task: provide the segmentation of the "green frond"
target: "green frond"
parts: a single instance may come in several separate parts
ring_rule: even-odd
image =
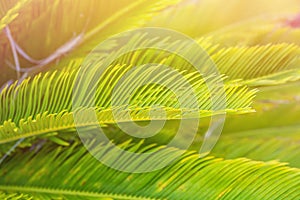
[[[251,159],[265,161],[274,160],[278,160],[282,162],[288,162],[291,166],[299,168],[300,165],[299,160],[300,155],[298,150],[300,145],[299,140],[299,119],[300,115],[299,96],[300,90],[298,82],[274,86],[261,87],[252,105],[256,112],[246,115],[232,116],[228,116],[227,120],[225,123],[223,131],[219,141],[213,150],[212,154],[219,157],[230,158],[246,157]],[[198,147],[194,145],[193,149],[197,149]]]
[[[284,84],[291,82],[295,82],[299,80],[300,70],[298,69],[289,69],[291,70],[287,70],[273,74],[265,76],[258,78],[256,78],[243,82],[249,86],[253,87],[268,86]],[[298,60],[293,63],[292,66],[296,66],[299,61]]]
[[[300,163],[299,158],[300,136],[300,67],[300,29],[299,0],[254,0],[250,1],[230,0],[225,3],[219,0],[140,0],[0,0],[0,85],[4,85],[0,88],[0,199],[17,200],[91,199],[116,200],[200,199],[291,200],[300,199]],[[179,31],[164,35],[162,29],[148,28],[141,29],[133,34],[117,34],[133,28],[141,28],[150,26],[168,28]],[[189,38],[179,33],[187,34],[195,39]],[[14,46],[18,52],[12,52]]]
[[[0,198],[4,200],[33,200],[33,198],[29,195],[25,194],[27,195],[24,194],[14,193],[6,193],[2,191],[0,191]]]
[[[81,99],[89,101],[81,108],[77,112],[87,113],[94,110],[97,113],[98,121],[94,121],[85,116],[84,114],[79,126],[87,126],[94,125],[99,123],[103,125],[119,122],[134,121],[146,121],[152,119],[148,113],[156,110],[155,105],[160,105],[165,112],[156,112],[155,120],[163,120],[206,117],[224,112],[233,113],[243,113],[252,111],[250,106],[256,90],[250,90],[246,87],[238,84],[229,84],[224,86],[224,90],[226,95],[226,100],[221,98],[214,102],[214,107],[212,107],[211,96],[210,92],[215,92],[218,97],[223,93],[217,88],[218,84],[215,84],[216,89],[208,90],[205,79],[213,83],[217,83],[218,77],[211,76],[204,78],[198,73],[192,73],[176,71],[161,70],[160,66],[154,67],[149,67],[146,71],[142,68],[135,69],[135,73],[140,74],[140,76],[132,76],[127,81],[123,83],[122,88],[129,88],[140,79],[147,78],[146,76],[153,75],[152,81],[164,80],[160,84],[171,87],[179,86],[177,96],[191,100],[189,88],[186,84],[190,83],[195,92],[195,96],[198,102],[197,106],[193,105],[193,101],[186,101],[184,106],[179,104],[178,100],[172,91],[159,85],[148,84],[137,89],[129,103],[125,102],[120,102],[116,106],[111,103],[112,92],[125,73],[132,69],[132,66],[122,65],[116,65],[108,68],[100,79],[95,94],[90,94],[81,90],[74,93],[76,77],[80,77],[76,70],[69,72],[56,72],[36,75],[31,81],[29,77],[18,85],[16,83],[10,87],[5,88],[1,93],[0,97],[1,101],[0,132],[0,143],[4,143],[20,138],[34,136],[50,132],[54,132],[71,128],[74,128],[74,124],[72,104],[72,99],[75,95],[77,99]],[[114,99],[120,100],[124,99],[124,91],[118,90]],[[222,107],[223,100],[226,105],[225,111]],[[178,75],[182,75],[186,79],[187,83],[182,78]],[[130,112],[130,118],[124,114]],[[87,79],[82,79],[84,84]],[[92,73],[96,72],[96,67]]]
[[[224,48],[220,50],[216,53],[211,56],[212,59],[216,64],[221,73],[228,75],[231,80],[238,79],[243,79],[247,83],[254,86],[261,85],[268,85],[282,83],[289,81],[294,81],[299,80],[299,70],[298,65],[299,63],[300,47],[292,44],[282,44],[272,45],[273,44],[265,45],[260,45],[252,47],[234,47]]]
[[[46,146],[37,153],[27,150],[25,154],[20,152],[10,158],[7,162],[2,164],[1,169],[0,189],[6,192],[12,192],[17,191],[47,200],[55,198],[72,199],[158,199],[233,199],[296,199],[300,194],[298,188],[300,181],[300,169],[289,168],[286,164],[274,161],[268,162],[260,162],[242,158],[230,160],[226,160],[211,157],[199,158],[199,154],[192,152],[185,153],[165,168],[147,173],[130,173],[118,171],[104,165],[94,158],[84,147],[74,145],[70,148],[52,147]],[[119,147],[123,149],[141,153],[154,152],[158,154],[150,159],[146,159],[138,157],[129,162],[128,158],[117,153],[108,144],[97,144],[95,155],[102,157],[110,158],[112,164],[116,162],[121,166],[127,166],[133,169],[137,169],[147,166],[156,165],[166,159],[176,158],[181,151],[176,149],[151,145],[145,148],[126,142]]]
[[[300,49],[298,45],[284,43],[278,44],[259,45],[251,47],[237,47],[239,46],[225,48],[220,44],[214,44],[213,39],[204,37],[197,40],[197,42],[203,51],[201,52],[191,48],[186,48],[186,44],[186,41],[179,41],[173,42],[165,38],[149,39],[143,35],[137,37],[134,35],[123,48],[130,48],[134,49],[143,45],[155,45],[159,44],[163,47],[170,49],[177,47],[180,49],[186,49],[190,56],[194,58],[201,58],[201,55],[204,51],[207,55],[203,55],[202,63],[200,64],[205,71],[209,72],[209,69],[205,69],[208,56],[215,64],[220,73],[228,76],[230,80],[243,79],[243,83],[253,87],[265,85],[276,85],[299,80],[299,70],[298,66],[300,62],[299,57],[300,53]],[[145,63],[158,63],[175,68],[180,70],[195,71],[195,66],[192,65],[176,55],[151,49],[144,50],[140,50],[129,53],[115,61],[116,64],[124,64],[141,65]],[[58,67],[67,70],[80,67],[84,59],[76,59],[70,62],[72,64],[65,64]],[[107,51],[107,53],[114,54],[118,54],[118,52],[122,52],[122,48],[114,51]],[[96,55],[99,57],[105,57],[108,55]]]
[[[254,100],[252,105],[256,112],[246,115],[238,116],[228,116],[228,123],[225,124],[223,131],[224,134],[229,134],[237,132],[241,132],[259,129],[265,129],[277,127],[277,128],[294,126],[299,124],[300,111],[299,100],[300,102],[299,96],[300,92],[299,85],[299,80],[297,82],[281,85],[261,87]]]
[[[190,40],[186,37],[179,37],[179,39],[170,37],[161,36],[155,37],[152,36],[148,37],[150,33],[146,33],[141,32],[130,35],[124,35],[105,41],[105,45],[109,47],[106,49],[102,49],[98,46],[97,49],[97,53],[93,52],[88,56],[94,56],[96,60],[106,59],[112,57],[118,57],[113,63],[122,65],[122,64],[138,66],[151,63],[155,63],[168,66],[180,70],[185,70],[191,72],[197,71],[196,66],[192,66],[187,58],[183,58],[176,54],[184,54],[189,56],[187,57],[202,63],[196,63],[203,68],[207,67],[205,62],[209,62],[209,55],[212,55],[220,49],[219,45],[213,42],[213,38],[207,37],[200,38],[194,41]],[[65,59],[61,62],[50,68],[51,71],[57,70],[70,71],[81,67],[86,58],[86,54],[85,56],[71,57],[69,60]],[[123,52],[131,49],[133,50],[122,56]],[[169,52],[160,49],[174,50],[174,52]],[[195,42],[195,45],[191,46],[191,42]],[[208,72],[210,71],[206,69],[202,71]],[[101,47],[104,48],[103,43]],[[115,55],[122,55],[121,57]]]
[[[299,150],[300,144],[300,139],[299,135],[300,131],[300,127],[296,125],[292,126],[285,126],[273,127],[257,129],[229,134],[224,133],[215,147],[212,152],[212,155],[229,159],[244,157],[255,160],[265,161],[276,160],[289,163],[291,166],[299,168],[300,166],[299,158],[300,154]]]

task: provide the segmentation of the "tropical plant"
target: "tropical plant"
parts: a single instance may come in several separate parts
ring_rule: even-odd
[[[0,64],[1,68],[0,117],[0,199],[213,199],[300,199],[299,125],[298,120],[299,114],[300,48],[298,39],[300,34],[299,5],[299,0],[275,1],[260,0],[248,1],[231,0],[224,8],[222,0],[155,0],[151,1],[137,0],[106,1],[102,0],[13,0],[0,2]],[[202,51],[191,46],[183,40],[174,40],[170,37],[150,37],[146,34],[119,35],[110,40],[105,39],[123,31],[150,26],[173,29],[192,37]],[[159,51],[151,48],[137,49],[142,46],[157,46],[182,52],[192,58],[199,56],[205,59],[197,63],[204,69],[200,73],[194,65],[173,52]],[[158,131],[143,129],[129,129],[131,122],[142,127],[155,123],[164,125]],[[226,113],[226,118],[220,139],[213,148],[218,135],[216,125],[221,127]],[[143,84],[131,91],[133,87],[144,81],[157,81],[162,84]],[[104,70],[105,59],[115,57],[114,61]],[[183,132],[173,145],[168,145],[176,136],[179,129]],[[98,127],[102,129],[107,139],[98,138]],[[145,156],[129,157],[124,151]],[[93,84],[94,76],[100,72],[102,76],[97,78],[97,84]],[[185,100],[183,107],[178,101],[178,96]],[[93,49],[104,40],[106,44]],[[218,71],[211,70],[212,62]],[[147,168],[158,168],[143,173]],[[118,152],[113,145],[123,150]],[[77,101],[85,103],[77,105]],[[76,133],[83,130],[84,134]]]

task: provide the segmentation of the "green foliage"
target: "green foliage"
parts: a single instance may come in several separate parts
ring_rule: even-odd
[[[34,199],[30,196],[26,194],[27,195],[15,193],[5,193],[0,191],[0,197],[1,199],[10,200],[30,200]]]
[[[102,199],[189,199],[194,198],[203,199],[293,199],[300,195],[297,186],[300,181],[300,169],[289,168],[285,164],[277,162],[260,162],[242,158],[230,160],[226,160],[212,157],[200,158],[196,152],[188,152],[165,168],[150,173],[134,174],[118,171],[101,164],[80,145],[73,145],[67,148],[50,147],[46,146],[38,153],[28,150],[24,159],[24,153],[18,153],[3,166],[6,170],[1,173],[0,189],[8,191],[20,191],[41,199],[51,199],[60,197],[66,199],[91,199],[95,198]],[[175,157],[179,150],[170,148],[152,145],[142,148],[140,144],[133,144],[128,141],[120,145],[123,149],[135,149],[135,152],[161,152],[165,150],[165,154],[159,154],[153,159],[146,160],[137,158],[134,162],[128,162],[127,158],[116,154],[108,145],[102,144],[97,147],[96,154],[109,159],[121,165],[129,165],[133,168],[138,168],[144,165],[154,165],[163,160]],[[21,161],[16,165],[17,160]]]
[[[19,85],[15,84],[10,87],[3,90],[1,94],[1,115],[0,119],[3,124],[0,128],[0,143],[4,143],[24,137],[36,136],[45,133],[53,132],[68,129],[75,127],[73,118],[72,103],[72,97],[76,70],[71,72],[57,72],[37,75],[31,82],[29,78],[25,80]],[[217,114],[223,110],[217,110],[213,111],[211,107],[209,91],[206,87],[203,78],[194,73],[181,73],[188,81],[197,80],[193,85],[193,88],[198,91],[197,96],[199,102],[201,103],[199,109],[200,113],[194,110],[193,106],[181,108],[171,92],[160,93],[164,88],[158,86],[153,88],[152,84],[142,88],[136,92],[140,95],[135,95],[128,106],[125,102],[117,107],[112,107],[110,96],[118,81],[132,66],[124,66],[111,66],[103,77],[104,80],[99,80],[100,84],[94,102],[88,103],[89,107],[85,107],[78,111],[84,116],[85,110],[93,109],[97,114],[98,122],[83,118],[78,126],[91,125],[98,123],[105,125],[118,122],[150,120],[148,112],[157,104],[161,105],[168,115],[156,115],[156,120],[177,119],[188,118],[200,115],[205,117]],[[251,100],[254,96],[256,90],[249,90],[244,86],[234,85],[230,85],[225,86],[225,91],[227,95],[227,102],[226,111],[231,113],[250,112],[251,110],[250,106]],[[156,73],[156,80],[166,77],[165,82],[170,82],[174,85],[182,83],[182,80],[176,80],[174,73],[160,71],[160,69],[150,68],[147,74]],[[181,86],[182,96],[186,94],[188,88],[183,85]],[[122,113],[128,112],[130,108],[131,119],[126,118]],[[136,81],[136,76],[127,82],[130,88],[130,84]],[[116,115],[123,116],[115,120],[112,112],[114,110]],[[124,93],[121,92],[116,94],[117,98]],[[86,98],[86,96],[81,95],[76,98]],[[222,92],[217,89],[216,92]]]
[[[223,2],[219,0],[205,0],[197,2],[186,0],[156,0],[151,2],[144,0],[98,1],[64,0],[14,0],[0,2],[0,82],[3,86],[0,93],[0,199],[181,199],[298,199],[300,195],[299,110],[299,76],[299,27],[290,25],[300,4],[295,0],[270,2],[266,0],[242,1],[234,0],[227,3],[227,9],[222,9]],[[189,47],[185,41],[159,37],[150,39],[145,35],[134,35],[129,38],[116,38],[93,54],[96,63],[88,63],[90,68],[86,68],[85,58],[98,43],[115,34],[136,27],[144,27],[150,25],[172,28],[192,36],[205,53]],[[171,52],[158,52],[154,49],[145,49],[129,52],[119,57],[105,69],[96,84],[88,85],[103,64],[105,58],[117,55],[124,50],[154,44],[164,48],[181,50],[193,57],[208,56],[214,63],[220,75],[213,70],[205,59],[199,63],[203,72],[199,73],[191,63]],[[213,117],[226,113],[226,120],[220,140],[208,157],[198,153],[201,145],[209,135],[210,125],[215,123]],[[120,166],[125,166],[134,171],[147,166],[162,166],[165,162],[175,159],[171,164],[158,170],[145,173],[122,172],[104,165],[91,155],[82,143],[83,138],[93,149],[94,155]],[[150,131],[133,130],[129,135],[119,125],[127,125],[130,121],[142,126],[152,121],[166,122],[153,138],[140,139]],[[9,28],[15,41],[34,62],[19,55],[22,72],[32,68],[21,79],[17,76],[11,45],[5,32]],[[164,84],[177,89],[177,93],[157,84],[148,84],[138,87],[127,102],[123,100],[132,88],[144,80],[159,81]],[[112,148],[111,142],[124,150],[136,153],[156,153],[144,159],[138,157],[130,158]],[[174,147],[166,145],[174,136],[182,120],[187,122],[183,128],[184,133]],[[193,123],[199,120],[197,133],[189,149],[184,148],[194,130]],[[97,138],[96,126],[100,126],[111,143],[107,143]],[[90,69],[89,78],[82,78],[80,73]],[[84,104],[74,108],[74,97]],[[79,127],[87,132],[79,137],[76,131]],[[191,91],[195,91],[196,107],[192,100]],[[184,106],[180,105],[177,95],[184,99]],[[53,57],[49,62],[42,63],[49,55]],[[114,91],[117,102],[110,100]],[[89,112],[94,112],[96,119],[89,117]],[[76,85],[86,85],[85,91]],[[218,98],[212,103],[212,93]],[[133,68],[136,73],[127,75]],[[171,70],[167,70],[162,66],[169,66]],[[141,67],[150,63],[155,65]],[[133,138],[130,134],[141,136]],[[226,99],[221,99],[224,92]],[[213,88],[207,86],[208,81]]]

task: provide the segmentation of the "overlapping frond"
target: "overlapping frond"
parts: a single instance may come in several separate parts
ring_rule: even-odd
[[[122,36],[114,37],[114,39],[106,40],[105,45],[106,46],[111,44],[111,48],[103,49],[104,45],[98,46],[89,56],[94,56],[96,60],[108,59],[112,57],[116,57],[113,63],[118,64],[123,64],[139,66],[145,64],[158,63],[162,65],[170,66],[173,68],[180,70],[185,70],[191,72],[198,70],[197,67],[205,68],[213,65],[204,63],[209,61],[209,55],[212,55],[220,49],[219,45],[214,43],[211,37],[205,37],[194,40],[185,36],[180,37],[181,33],[176,33],[169,30],[169,35],[175,34],[178,38],[167,37],[166,35],[158,36],[155,37],[151,35],[151,31],[156,32],[162,31],[154,28],[152,30],[148,30],[150,33],[141,31],[142,32],[123,34]],[[54,66],[52,66],[50,70],[62,70],[66,71],[75,69],[81,67],[88,56],[84,55],[64,61]],[[198,66],[194,66],[190,63],[190,60],[196,60]],[[210,71],[207,69],[202,69],[207,73]],[[212,70],[214,74],[216,72]],[[126,52],[124,56],[124,52]]]
[[[21,71],[25,75],[18,81],[0,89],[0,199],[107,199],[255,199],[296,199],[300,197],[299,126],[300,108],[299,104],[300,54],[300,18],[291,23],[300,7],[299,0],[258,0],[248,1],[232,0],[225,3],[220,0],[154,0],[150,2],[145,0],[121,0],[117,2],[104,0],[11,0],[0,2],[0,75],[0,84],[15,80],[14,60],[11,54],[11,46],[15,46],[20,56]],[[112,35],[131,28],[151,25],[174,29],[194,37],[195,41],[186,38],[182,40],[170,35],[150,38],[145,33],[114,38],[89,54],[94,47]],[[209,156],[204,157],[191,150],[199,151],[200,143],[214,136],[214,128],[219,122],[209,118],[228,113],[221,137]],[[160,130],[122,129],[131,122],[143,126],[155,122],[164,123]],[[98,161],[95,157],[129,170],[129,172],[118,171]],[[115,151],[113,144],[126,151],[147,156],[130,158],[123,152]],[[160,169],[146,173],[133,173],[146,168],[156,167]],[[98,125],[109,140],[99,139]],[[115,58],[104,70],[106,58]],[[1,31],[6,25],[13,38],[8,41],[9,31]],[[78,137],[76,127],[86,131]],[[178,128],[184,120],[181,130],[185,132],[178,135]],[[159,167],[170,160],[174,161],[165,167]],[[258,92],[258,96],[252,105],[253,98]],[[167,144],[172,140],[171,146],[160,146]],[[175,133],[177,140],[173,142]]]
[[[88,153],[84,147],[74,145],[70,148],[45,147],[37,153],[33,151],[26,151],[26,155],[18,153],[1,166],[1,172],[0,189],[7,192],[17,191],[44,199],[58,198],[71,199],[90,199],[94,198],[103,199],[201,199],[215,199],[219,198],[226,199],[237,199],[241,198],[258,199],[294,199],[300,195],[297,187],[300,182],[300,173],[299,169],[290,168],[285,164],[274,161],[268,162],[260,162],[242,158],[230,160],[208,157],[200,159],[197,153],[187,152],[165,168],[148,173],[128,173],[115,170],[101,163]],[[118,155],[109,144],[97,144],[94,154],[102,158],[110,158],[111,163],[116,163],[120,166],[128,166],[134,170],[147,166],[156,165],[166,159],[170,159],[178,157],[179,150],[167,147],[151,145],[145,148],[139,144],[135,145],[126,142],[119,147],[127,150],[141,153],[154,152],[158,154],[148,159],[137,157],[130,162],[126,156]]]
[[[236,117],[234,116],[229,117],[228,122],[231,122],[224,125],[223,133],[228,134],[253,130],[260,129],[265,129],[277,127],[278,128],[283,127],[292,127],[298,125],[299,121],[300,114],[299,97],[300,92],[299,85],[299,81],[297,82],[281,85],[261,87],[252,105],[257,112],[246,115]]]
[[[89,91],[82,91],[74,92],[76,78],[80,76],[76,70],[64,72],[60,72],[48,73],[44,75],[40,74],[31,80],[27,79],[20,84],[15,83],[13,86],[5,88],[1,94],[1,125],[0,130],[1,134],[1,143],[11,141],[19,138],[37,135],[44,133],[62,130],[74,127],[72,103],[73,97],[77,94],[76,99],[81,98],[89,103],[84,104],[81,112],[91,109],[97,113],[98,119],[97,123],[103,124],[114,123],[117,121],[146,121],[150,119],[148,112],[156,109],[154,105],[159,105],[166,113],[158,112],[155,116],[157,120],[161,120],[189,118],[195,118],[209,116],[222,112],[237,113],[252,112],[250,105],[256,91],[250,90],[246,87],[238,84],[229,84],[224,86],[224,91],[227,99],[221,99],[222,91],[218,89],[218,83],[215,89],[208,89],[205,81],[217,82],[220,77],[209,76],[204,79],[199,73],[192,73],[176,71],[162,70],[159,66],[155,67],[150,67],[146,70],[142,68],[135,69],[135,73],[141,75],[129,77],[122,85],[122,88],[130,88],[134,84],[150,76],[153,83],[161,79],[160,85],[147,84],[140,87],[135,92],[128,103],[124,99],[124,92],[121,90],[116,91],[114,98],[119,101],[117,105],[112,103],[112,94],[117,84],[127,72],[133,69],[132,66],[124,65],[116,65],[108,68],[100,78],[94,94],[89,94]],[[182,106],[172,91],[164,87],[164,84],[170,87],[175,87],[179,91],[176,95],[182,98],[191,99]],[[91,121],[87,118],[83,117],[80,126],[92,125],[96,123]],[[190,88],[195,90],[194,96],[199,103],[195,106],[191,97],[186,95],[191,95]],[[220,97],[212,106],[211,92]],[[130,113],[131,118],[124,116],[126,112]],[[86,77],[81,80],[86,83]],[[219,106],[223,103],[225,103],[225,107]],[[182,75],[185,79],[180,78]],[[191,83],[191,87],[187,86]]]
[[[299,79],[299,60],[300,50],[299,46],[291,44],[280,44],[274,45],[271,44],[267,45],[259,45],[252,47],[234,47],[224,48],[212,55],[212,59],[216,64],[221,73],[228,75],[230,79],[239,79],[248,80],[252,79],[249,83],[255,84],[255,82],[262,84],[276,84],[276,79],[278,82],[283,81],[285,76],[287,78],[292,77],[291,80],[295,80]]]
[[[203,37],[198,39],[197,42],[201,51],[198,48],[186,46],[190,43],[186,41],[171,41],[166,38],[162,38],[150,39],[141,34],[138,38],[135,34],[121,49],[107,51],[104,55],[97,54],[97,59],[107,57],[107,54],[118,54],[123,51],[123,48],[133,49],[145,46],[155,46],[159,45],[167,49],[178,49],[182,50],[197,61],[202,70],[208,73],[212,73],[215,71],[208,69],[212,65],[207,65],[208,59],[215,64],[215,68],[219,73],[227,75],[230,80],[243,79],[244,84],[253,86],[272,85],[281,84],[299,80],[299,63],[300,49],[298,45],[285,43],[277,44],[260,45],[252,46],[245,46],[223,47],[222,44],[215,44],[211,37]],[[193,66],[183,58],[181,58],[175,54],[169,54],[164,51],[159,51],[155,49],[147,48],[148,49],[139,50],[128,53],[115,61],[116,64],[130,64],[139,66],[145,63],[158,63],[175,68],[180,70],[195,71],[197,66]],[[59,69],[71,70],[80,67],[85,58],[81,58],[67,64],[65,68],[60,65]]]
[[[236,158],[241,156],[256,160],[268,161],[271,160],[279,160],[282,162],[287,162],[294,167],[300,167],[299,158],[299,120],[300,114],[299,97],[300,91],[298,82],[293,83],[273,86],[261,87],[253,103],[256,112],[246,115],[236,117],[234,116],[228,116],[227,121],[224,126],[223,133],[219,141],[213,151],[214,155],[227,158]]]
[[[273,127],[257,129],[241,132],[236,132],[233,134],[223,134],[220,139],[218,143],[213,150],[212,155],[219,157],[227,158],[233,159],[231,158],[245,157],[251,159],[263,161],[277,160],[281,162],[288,162],[291,166],[299,168],[300,166],[299,160],[300,152],[298,151],[300,146],[300,140],[299,136],[300,130],[299,126],[295,125],[293,126],[285,126]]]

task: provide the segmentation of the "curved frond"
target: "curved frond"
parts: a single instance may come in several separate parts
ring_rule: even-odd
[[[300,156],[299,151],[300,140],[299,135],[300,128],[299,127],[300,109],[299,98],[300,90],[298,82],[275,86],[261,87],[253,103],[256,112],[246,115],[232,116],[228,116],[222,134],[219,141],[213,150],[213,155],[228,158],[237,158],[241,156],[256,160],[268,161],[271,160],[278,160],[282,162],[288,162],[291,166],[299,168],[300,165],[299,160]],[[193,149],[197,149],[196,144]]]
[[[111,42],[111,48],[101,49],[104,45],[102,44],[101,48],[97,46],[97,52],[93,51],[89,56],[94,56],[96,60],[102,60],[112,57],[118,57],[113,63],[122,65],[122,64],[138,66],[146,64],[155,63],[168,66],[180,70],[185,70],[191,72],[196,71],[196,66],[192,66],[186,58],[181,58],[183,53],[188,53],[189,57],[202,63],[196,63],[200,66],[204,68],[209,59],[209,55],[212,55],[220,49],[219,45],[214,43],[212,38],[208,37],[200,38],[194,41],[184,36],[179,39],[165,36],[155,37],[151,36],[148,32],[143,33],[142,30],[140,33],[136,33],[132,35],[123,35],[120,37],[116,37],[105,42],[109,46]],[[51,67],[50,71],[59,70],[67,71],[79,68],[86,59],[86,55],[66,60],[56,65]],[[174,52],[168,52],[160,49],[174,50]],[[134,50],[123,55],[122,53],[132,49]],[[210,72],[206,69],[202,71]],[[192,42],[196,45],[191,46]],[[122,55],[121,57],[115,55]]]
[[[250,81],[253,85],[257,82],[258,85],[260,80],[260,84],[268,84],[268,79],[275,84],[277,79],[278,82],[283,81],[285,76],[288,77],[294,76],[290,80],[295,80],[299,79],[299,66],[298,68],[300,51],[300,47],[292,44],[279,44],[275,45],[269,44],[269,45],[249,47],[234,47],[224,48],[220,50],[216,53],[212,55],[212,58],[221,72],[229,76],[230,79],[241,79],[246,80],[253,79]],[[293,69],[294,69],[290,74],[286,73]],[[281,76],[281,77],[277,75],[278,72]]]
[[[237,132],[242,132],[246,131],[272,128],[276,127],[286,129],[283,127],[293,127],[299,124],[300,111],[299,96],[300,92],[299,81],[297,82],[281,85],[261,87],[252,105],[257,112],[246,115],[236,117],[230,115],[228,121],[231,123],[226,123],[223,130],[224,134],[229,134]]]
[[[186,52],[199,63],[205,72],[214,74],[213,70],[207,69],[208,57],[213,61],[217,69],[221,74],[225,74],[229,80],[243,79],[243,83],[254,87],[256,86],[281,84],[299,80],[300,49],[298,45],[286,43],[250,46],[237,46],[225,48],[220,44],[215,44],[213,38],[209,37],[198,38],[197,42],[202,51],[187,46],[189,42],[183,41],[172,41],[167,38],[158,38],[150,39],[143,35],[133,35],[121,49],[112,50],[108,51],[104,51],[103,55],[97,54],[97,59],[107,57],[107,55],[117,54],[123,51],[123,48],[134,49],[141,46],[157,46],[158,44],[167,49],[173,49],[176,47]],[[178,69],[193,72],[197,68],[175,54],[169,54],[163,51],[148,48],[144,50],[138,50],[127,54],[116,60],[114,64],[129,64],[138,66],[147,63],[158,63]],[[72,68],[79,68],[84,60],[83,58],[75,60],[69,64],[64,64],[68,67],[58,67],[66,70],[72,70]],[[118,39],[115,43],[123,44]]]
[[[300,152],[298,151],[300,147],[300,139],[299,135],[300,131],[300,127],[296,125],[292,126],[284,126],[264,128],[232,133],[233,134],[223,134],[215,147],[212,152],[212,155],[229,159],[244,157],[251,159],[263,161],[277,160],[281,162],[288,162],[291,166],[299,168],[300,166],[299,157],[300,159]]]
[[[20,152],[1,165],[1,172],[0,189],[6,192],[17,191],[44,199],[62,198],[67,199],[90,199],[94,198],[103,199],[206,199],[237,199],[241,198],[254,199],[294,199],[300,195],[298,188],[300,183],[300,173],[299,169],[290,168],[285,164],[274,161],[268,162],[260,162],[242,158],[230,160],[225,160],[211,157],[199,158],[199,154],[192,152],[187,152],[165,168],[147,173],[129,173],[118,171],[104,165],[94,158],[84,147],[74,145],[70,148],[45,147],[37,153],[29,150],[26,154]],[[125,150],[143,153],[152,152],[158,153],[151,159],[143,159],[137,157],[129,162],[128,157],[117,154],[108,144],[98,144],[94,153],[102,158],[110,158],[112,164],[116,162],[121,166],[130,166],[133,170],[145,166],[156,165],[166,159],[176,158],[180,150],[152,145],[143,148],[140,144],[134,145],[127,142],[119,146]]]
[[[159,120],[163,120],[206,117],[224,112],[233,113],[243,113],[252,111],[250,106],[256,90],[250,90],[246,87],[238,84],[228,84],[224,86],[226,97],[226,110],[220,110],[220,106],[225,99],[220,98],[214,102],[214,107],[212,107],[210,91],[214,92],[218,95],[222,93],[217,83],[212,91],[207,89],[206,82],[209,78],[211,83],[216,83],[219,77],[210,76],[205,79],[198,73],[190,73],[186,72],[162,70],[158,67],[149,67],[146,71],[142,68],[136,68],[134,72],[141,75],[132,77],[122,84],[124,88],[130,88],[132,84],[136,83],[149,75],[153,76],[152,81],[162,80],[161,85],[168,84],[171,88],[176,86],[179,92],[176,95],[190,99],[189,95],[191,94],[190,87],[186,87],[188,82],[195,91],[194,94],[198,102],[197,107],[193,106],[193,101],[186,101],[183,108],[179,103],[173,92],[159,85],[148,84],[137,89],[129,103],[125,102],[120,102],[117,106],[111,104],[111,96],[117,83],[133,67],[126,65],[116,65],[108,68],[99,80],[99,86],[95,86],[97,89],[95,94],[89,94],[79,90],[77,98],[91,101],[85,105],[88,106],[76,111],[84,113],[93,110],[97,113],[98,121],[91,121],[89,118],[83,117],[79,126],[84,126],[95,125],[95,123],[106,124],[129,121],[146,121],[151,119],[149,112],[156,110],[155,105],[159,105],[166,113],[160,112],[156,112],[155,119]],[[4,89],[0,94],[1,110],[0,143],[4,143],[24,137],[34,136],[49,132],[54,132],[75,127],[74,126],[72,102],[75,81],[78,76],[76,69],[71,72],[59,72],[40,74],[31,80],[28,78],[18,85],[17,83]],[[116,94],[116,99],[122,100],[125,91],[118,90]],[[130,114],[131,118],[125,115],[128,111]],[[180,76],[184,77],[187,82],[180,78]]]

